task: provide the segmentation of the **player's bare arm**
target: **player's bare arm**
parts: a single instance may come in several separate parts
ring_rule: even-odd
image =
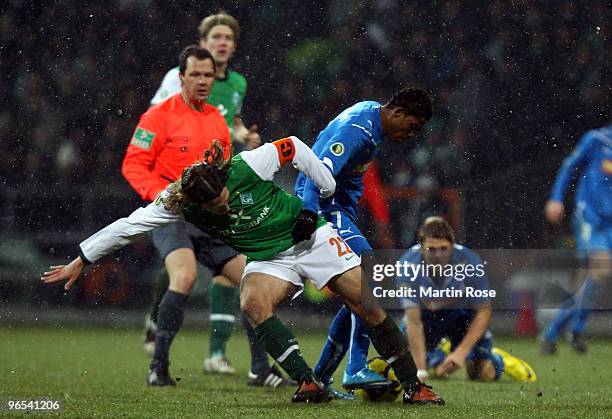
[[[407,333],[408,343],[417,367],[418,369],[418,376],[423,382],[428,378],[426,357],[425,336],[419,307],[405,309],[405,313],[407,324]]]
[[[449,354],[436,370],[437,375],[442,376],[449,375],[464,365],[467,357],[470,352],[479,339],[483,336],[490,324],[492,311],[491,310],[490,301],[477,307],[476,312],[466,334],[454,351]]]

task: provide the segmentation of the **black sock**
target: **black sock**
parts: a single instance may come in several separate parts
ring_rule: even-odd
[[[150,311],[150,318],[153,323],[157,324],[159,315],[159,307],[164,296],[168,288],[169,284],[169,277],[166,269],[157,275],[154,282],[153,291],[153,298],[152,305]]]
[[[182,324],[184,316],[184,309],[188,296],[171,290],[168,290],[162,299],[159,310],[158,327],[155,340],[155,350],[152,363],[158,362],[164,365],[169,364],[169,352],[172,341]]]
[[[390,317],[386,317],[385,320],[376,326],[368,329],[368,333],[373,345],[380,355],[390,363],[404,390],[409,391],[418,380],[417,375],[417,368],[408,347],[408,343],[396,325]]]
[[[243,326],[246,332],[249,343],[251,356],[251,372],[256,375],[262,374],[269,370],[270,366],[268,360],[268,355],[265,349],[259,340],[246,315],[242,314],[242,320]]]

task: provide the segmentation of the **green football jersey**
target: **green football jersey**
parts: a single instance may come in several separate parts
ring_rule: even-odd
[[[231,160],[232,164],[226,186],[230,194],[229,202],[230,214],[216,214],[206,211],[201,206],[191,205],[183,209],[185,219],[203,231],[225,242],[236,250],[246,255],[249,261],[269,259],[275,255],[292,247],[292,226],[302,210],[302,200],[286,192],[271,181],[262,180],[238,154]],[[319,217],[318,228],[327,222]]]
[[[248,257],[248,261],[270,259],[292,247],[292,232],[294,224],[302,209],[302,200],[288,193],[273,183],[274,176],[283,166],[289,163],[314,181],[319,189],[321,198],[330,198],[336,189],[331,167],[322,162],[298,137],[288,137],[240,154],[231,159],[231,165],[225,185],[229,192],[229,212],[224,214],[213,214],[199,205],[188,205],[179,211],[167,209],[163,198],[172,194],[173,186],[161,193],[153,203],[137,209],[133,213],[110,224],[81,243],[79,253],[85,262],[93,262],[117,249],[135,241],[143,234],[165,225],[183,221],[190,222],[203,231],[223,241]],[[316,227],[322,227],[326,222],[320,215]]]
[[[247,82],[244,76],[237,72],[227,69],[225,79],[215,79],[211,93],[207,101],[211,105],[216,106],[224,117],[231,131],[233,130],[235,116],[240,114],[242,105],[246,94]]]

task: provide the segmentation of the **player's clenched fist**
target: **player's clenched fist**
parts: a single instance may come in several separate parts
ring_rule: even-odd
[[[564,213],[564,204],[561,202],[551,200],[546,203],[545,210],[545,216],[548,222],[554,224],[558,224],[562,221]]]
[[[459,354],[455,352],[451,352],[444,360],[436,369],[436,375],[440,377],[445,377],[451,374],[463,366],[465,362],[465,356]]]

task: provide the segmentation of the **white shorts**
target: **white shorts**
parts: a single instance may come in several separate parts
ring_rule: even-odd
[[[262,261],[254,261],[247,264],[243,274],[243,278],[250,273],[262,273],[274,276],[300,287],[304,286],[304,278],[307,278],[320,290],[335,276],[360,265],[361,260],[339,236],[337,231],[329,223],[316,230],[311,239],[298,244],[268,260]]]

